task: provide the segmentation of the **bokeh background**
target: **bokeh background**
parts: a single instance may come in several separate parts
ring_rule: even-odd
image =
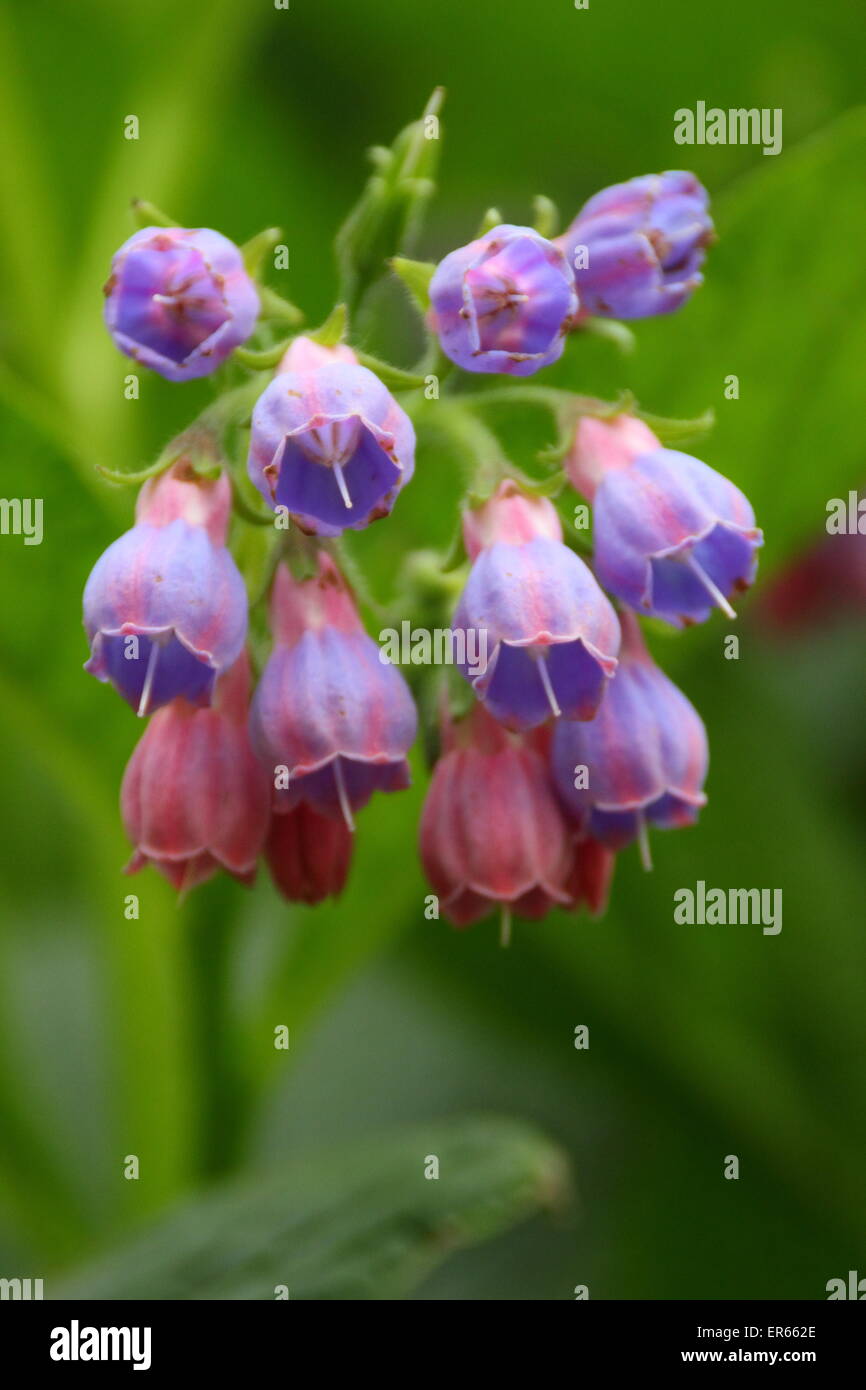
[[[863,16],[844,0],[732,0],[723,7],[535,0],[408,5],[402,0],[293,0],[287,12],[264,0],[150,0],[148,6],[9,0],[0,7],[0,452],[3,496],[45,498],[44,544],[0,536],[0,754],[3,832],[0,961],[0,1274],[58,1277],[234,1172],[255,1192],[260,1176],[324,1152],[351,1170],[367,1138],[416,1122],[434,1151],[442,1122],[492,1112],[535,1126],[568,1153],[579,1197],[566,1213],[540,1214],[403,1282],[416,1299],[562,1299],[586,1283],[593,1298],[814,1298],[866,1258],[866,975],[863,553],[855,542],[794,591],[784,575],[822,533],[826,503],[866,478],[861,400],[866,354],[866,114],[862,108]],[[180,906],[152,872],[136,880],[141,919],[126,921],[117,786],[139,729],[127,707],[84,675],[79,591],[95,558],[130,518],[134,494],[102,483],[94,465],[137,469],[207,401],[207,384],[176,388],[147,375],[136,403],[123,399],[126,361],[114,353],[101,324],[101,291],[113,249],[130,233],[129,198],[150,198],[186,225],[214,225],[238,241],[275,222],[284,226],[292,267],[279,286],[318,323],[334,303],[333,233],[362,187],[366,146],[389,142],[440,82],[447,88],[440,187],[417,251],[430,260],[470,237],[488,204],[523,222],[537,192],[554,197],[568,217],[598,187],[645,171],[691,166],[710,188],[720,236],[702,293],[675,319],[638,325],[638,352],[626,360],[606,341],[576,343],[550,380],[609,397],[628,385],[648,411],[687,418],[714,407],[718,424],[698,451],[749,493],[767,536],[758,588],[742,605],[739,661],[723,660],[724,619],[655,645],[658,656],[705,716],[712,747],[709,806],[696,830],[656,838],[653,877],[622,855],[610,913],[600,922],[562,915],[518,928],[511,951],[498,950],[494,922],[461,934],[426,920],[414,839],[425,770],[409,795],[380,799],[363,814],[351,887],[334,907],[290,909],[262,878],[254,892],[214,882]],[[392,521],[358,538],[353,551],[382,602],[404,551],[449,540],[460,464],[440,445],[426,448]],[[671,895],[700,878],[713,886],[782,888],[785,926],[776,938],[749,926],[675,926]],[[784,109],[784,151],[673,145],[673,112],[696,104]],[[386,327],[370,346],[395,353],[412,347],[403,301],[386,295]],[[544,419],[510,422],[518,462],[545,440]],[[273,1050],[273,1027],[291,1028],[290,1051]],[[140,1180],[123,1180],[125,1155],[141,1158]],[[140,117],[140,141],[122,138],[126,115]],[[589,1025],[590,1050],[573,1048],[576,1025]],[[728,1154],[740,1156],[740,1180],[723,1179]],[[359,1274],[353,1296],[384,1292]],[[741,397],[724,399],[724,378],[734,373]]]

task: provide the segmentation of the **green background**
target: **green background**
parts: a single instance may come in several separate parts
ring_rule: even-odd
[[[140,727],[115,694],[82,675],[81,586],[95,558],[130,518],[134,495],[101,482],[94,465],[137,469],[208,400],[208,387],[143,377],[140,401],[123,399],[126,368],[101,324],[101,291],[113,249],[130,233],[129,198],[150,198],[187,226],[214,225],[239,242],[273,222],[283,226],[292,266],[278,285],[318,323],[334,303],[333,233],[363,186],[365,147],[390,141],[439,82],[447,88],[440,187],[418,249],[429,260],[469,238],[488,204],[519,223],[542,192],[570,215],[601,185],[685,163],[708,184],[720,234],[701,293],[677,318],[637,325],[638,352],[624,360],[608,342],[576,341],[549,380],[610,397],[628,385],[649,412],[688,417],[714,407],[718,426],[696,450],[748,492],[767,537],[758,589],[822,528],[826,504],[866,474],[861,402],[866,350],[866,112],[862,109],[863,17],[844,1],[638,5],[621,0],[408,4],[403,0],[294,0],[285,12],[262,0],[22,3],[0,7],[0,439],[4,496],[45,498],[44,544],[0,536],[0,751],[3,837],[0,954],[0,1274],[54,1278],[238,1168],[248,1186],[317,1150],[358,1176],[369,1136],[421,1124],[421,1157],[444,1143],[444,1120],[493,1111],[536,1126],[569,1154],[579,1197],[565,1213],[533,1218],[402,1282],[419,1299],[566,1299],[583,1283],[593,1298],[822,1298],[827,1280],[866,1267],[866,935],[863,906],[863,625],[848,617],[782,643],[756,621],[754,595],[743,604],[740,660],[723,659],[724,619],[655,645],[657,656],[703,713],[712,745],[709,805],[696,830],[655,838],[651,879],[626,852],[604,920],[555,914],[541,925],[518,924],[511,951],[499,951],[493,921],[462,934],[426,920],[413,838],[424,782],[363,812],[350,888],[334,907],[290,909],[262,878],[251,895],[231,883],[211,883],[180,907],[153,872],[125,881],[116,789]],[[357,538],[352,550],[381,601],[406,550],[446,544],[453,527],[460,462],[429,443],[391,521]],[[776,938],[750,926],[675,926],[672,892],[701,878],[713,886],[782,888],[785,926]],[[673,111],[696,104],[784,109],[784,151],[673,145]],[[373,350],[406,353],[407,310],[389,295]],[[429,1233],[395,1148],[404,1187],[401,1241]],[[545,440],[544,419],[509,422],[519,462]],[[374,1271],[385,1233],[374,1224],[355,1252]],[[386,1294],[376,1272],[347,1286],[351,1297]],[[141,919],[125,921],[122,898],[140,892]],[[290,1052],[273,1050],[274,1025],[291,1028]],[[123,1180],[125,1155],[139,1155],[141,1179]],[[122,138],[126,115],[139,116],[140,140]],[[590,1027],[589,1051],[573,1048],[576,1025]],[[740,1156],[739,1182],[722,1177],[729,1154]],[[729,373],[740,377],[739,401],[722,395]],[[441,1203],[460,1202],[443,1173]]]

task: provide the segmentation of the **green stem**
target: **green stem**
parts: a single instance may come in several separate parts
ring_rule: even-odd
[[[234,924],[224,885],[215,885],[207,893],[199,889],[191,905],[189,933],[190,972],[192,983],[193,1040],[199,1078],[198,1096],[199,1106],[197,1157],[199,1173],[209,1180],[226,1174],[237,1166],[242,1156],[252,1098],[237,1063],[239,1048],[230,1009],[230,990]],[[216,893],[223,899],[214,904]]]
[[[205,441],[209,445],[220,440],[223,432],[231,423],[241,423],[250,411],[264,388],[260,378],[253,378],[241,386],[227,392],[210,405],[184,430],[165,447],[155,461],[144,469],[128,472],[113,470],[97,464],[97,471],[106,479],[119,485],[137,485],[163,472],[186,453],[195,454]],[[213,461],[218,463],[218,455]]]
[[[578,413],[601,415],[616,413],[623,407],[617,402],[611,403],[595,398],[582,396],[561,388],[528,384],[516,386],[507,386],[468,393],[461,398],[461,403],[469,406],[503,404],[534,404],[547,407],[556,413],[568,407]]]

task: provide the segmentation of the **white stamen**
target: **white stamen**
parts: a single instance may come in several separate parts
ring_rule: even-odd
[[[637,811],[638,831],[637,837],[642,867],[646,871],[652,871],[653,867],[648,834],[648,829],[644,815],[642,811]]]
[[[505,949],[510,945],[511,939],[511,928],[512,922],[510,905],[504,903],[501,908],[500,923],[500,946]]]
[[[350,832],[354,832],[355,828],[344,779],[341,759],[338,755],[334,762],[334,772],[340,807],[346,824]]]
[[[156,640],[152,638],[151,645],[145,677],[137,713],[139,717],[144,717],[148,711],[159,651],[159,646]]]
[[[157,293],[152,296],[153,301],[157,303],[171,306],[176,302],[173,296]]]
[[[353,503],[343,474],[342,465],[335,462],[332,466],[336,478],[339,491],[344,504],[347,509],[352,509]]]
[[[549,670],[548,672],[546,654],[542,654],[538,660],[539,673],[546,697],[554,717],[558,719],[561,715],[561,710],[558,704],[550,679]]]
[[[686,556],[686,562],[699,581],[707,590],[714,602],[729,619],[736,619],[737,615],[725,597],[699,563],[695,559],[691,553]]]

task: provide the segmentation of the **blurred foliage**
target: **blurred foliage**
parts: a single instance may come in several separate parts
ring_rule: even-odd
[[[297,1160],[278,1176],[187,1205],[136,1242],[60,1287],[57,1297],[96,1299],[273,1299],[279,1286],[290,1299],[382,1300],[400,1297],[451,1252],[490,1236],[539,1208],[561,1209],[569,1194],[566,1163],[556,1148],[528,1128],[509,1121],[465,1120],[430,1126],[349,1149]],[[424,1172],[435,1157],[436,1169]]]
[[[577,339],[547,380],[611,398],[626,385],[649,412],[690,418],[713,406],[718,427],[696,450],[751,495],[766,535],[762,574],[775,570],[823,525],[826,500],[863,481],[866,462],[857,401],[866,358],[863,260],[865,117],[861,110],[862,17],[854,6],[778,0],[701,11],[681,0],[636,8],[622,0],[577,11],[565,0],[474,6],[443,0],[430,11],[393,0],[294,0],[288,12],[237,0],[118,7],[108,0],[5,2],[0,8],[0,432],[4,495],[44,497],[45,543],[0,536],[0,755],[3,767],[3,927],[0,948],[0,1270],[44,1274],[77,1264],[184,1197],[197,1204],[220,1167],[239,1162],[247,1187],[275,1168],[289,1186],[312,1143],[359,1159],[370,1131],[495,1108],[552,1132],[579,1171],[584,1224],[566,1230],[537,1223],[449,1261],[419,1292],[421,1298],[569,1298],[580,1281],[597,1297],[822,1297],[826,1281],[861,1262],[866,1225],[866,1003],[862,852],[866,749],[862,723],[863,627],[848,624],[799,644],[775,645],[743,609],[740,661],[723,660],[723,620],[656,645],[660,659],[705,715],[713,752],[709,805],[697,830],[658,838],[651,880],[625,855],[604,921],[559,916],[518,930],[510,953],[497,950],[493,924],[462,935],[426,920],[413,840],[425,770],[409,795],[379,799],[361,818],[357,860],[345,900],[327,908],[289,910],[263,881],[250,896],[232,883],[207,885],[182,906],[152,873],[135,880],[142,916],[125,921],[117,786],[139,729],[114,694],[81,675],[80,587],[94,559],[131,517],[132,496],[99,480],[95,465],[137,469],[210,398],[206,382],[179,388],[142,376],[140,401],[124,400],[126,367],[102,329],[100,291],[113,249],[130,233],[129,199],[148,197],[188,225],[215,225],[239,241],[276,222],[284,226],[292,266],[277,287],[321,323],[337,295],[332,239],[366,180],[364,149],[391,139],[440,83],[447,87],[440,186],[415,254],[430,261],[472,234],[488,205],[519,222],[544,192],[569,215],[602,184],[686,161],[709,186],[720,235],[701,294],[676,318],[636,325],[637,352],[626,360],[604,339]],[[461,468],[453,443],[431,436],[392,520],[351,542],[377,599],[386,602],[406,550],[449,544]],[[711,885],[782,887],[786,917],[778,938],[749,927],[676,927],[671,894],[702,877]],[[696,103],[784,108],[785,152],[775,160],[754,147],[675,147],[673,110]],[[380,290],[387,328],[364,346],[408,366],[418,345],[405,293],[395,282]],[[551,436],[548,420],[502,414],[510,449],[525,467]],[[224,993],[230,1031],[214,1038],[198,985],[209,969]],[[423,1183],[420,1235],[448,1209],[449,1192]],[[291,1052],[272,1048],[275,1025],[291,1028]],[[728,1153],[741,1158],[739,1182],[721,1177]],[[139,116],[141,140],[123,140],[125,115]],[[140,1181],[122,1179],[128,1153],[141,1158]],[[573,1049],[578,1023],[590,1025],[590,1050]],[[723,396],[728,374],[739,376],[739,400]],[[398,1190],[390,1214],[402,1223],[408,1211]],[[325,1177],[316,1200],[331,1220]]]

